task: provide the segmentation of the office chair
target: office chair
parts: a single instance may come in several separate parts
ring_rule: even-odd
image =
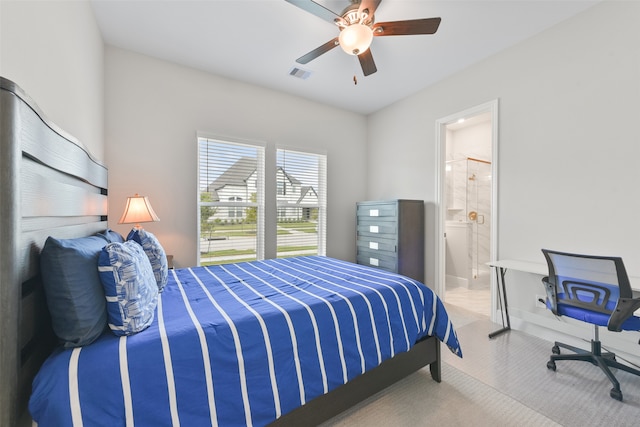
[[[542,249],[548,265],[549,275],[542,280],[547,294],[546,306],[557,316],[567,316],[594,325],[594,337],[591,341],[590,351],[555,341],[547,368],[555,372],[557,360],[576,360],[589,362],[599,367],[611,382],[613,386],[609,395],[620,402],[623,398],[619,383],[610,368],[616,368],[640,376],[640,371],[617,361],[614,353],[602,352],[598,326],[607,326],[608,330],[618,332],[622,330],[640,331],[640,317],[634,316],[634,311],[640,309],[640,293],[634,297],[622,258],[573,254]],[[560,354],[560,348],[568,349],[577,354]]]

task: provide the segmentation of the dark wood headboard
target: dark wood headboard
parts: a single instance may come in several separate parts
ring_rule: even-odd
[[[56,345],[56,339],[52,331],[39,273],[39,254],[47,237],[70,238],[87,236],[107,228],[107,169],[93,158],[81,144],[49,121],[30,98],[13,82],[0,77],[0,426],[16,426],[28,419],[26,411],[33,378],[46,357]]]

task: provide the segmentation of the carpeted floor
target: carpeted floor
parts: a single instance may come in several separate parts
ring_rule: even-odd
[[[508,396],[492,388],[448,364],[443,364],[443,382],[439,384],[433,381],[427,368],[421,370],[368,400],[324,424],[323,427],[420,426],[476,426],[480,427],[507,426],[559,426],[555,422],[534,411]]]
[[[456,328],[463,350],[464,358],[460,359],[443,347],[443,368],[442,383],[438,384],[431,379],[428,368],[423,369],[328,422],[322,427],[343,426],[434,426],[599,426],[603,425],[630,426],[640,425],[640,378],[624,372],[616,372],[625,400],[619,402],[609,397],[610,383],[597,367],[583,362],[557,362],[557,372],[549,371],[546,366],[552,344],[519,331],[511,331],[489,341],[487,334],[497,327],[485,317],[450,305],[448,310]]]

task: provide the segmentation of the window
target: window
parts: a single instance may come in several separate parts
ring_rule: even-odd
[[[326,255],[326,155],[283,149],[277,149],[276,177],[278,222],[277,227],[277,251],[278,257],[315,254]]]
[[[260,259],[264,259],[264,150],[264,146],[218,140],[200,137],[198,141],[199,165],[199,243],[200,265],[207,265],[221,263]]]
[[[198,137],[198,197],[199,233],[198,246],[201,265],[264,259],[265,255],[283,257],[314,254],[326,255],[326,155],[289,149],[278,149],[258,143],[250,143]],[[270,170],[269,183],[265,181],[265,170]],[[276,237],[266,242],[265,234]],[[267,213],[265,209],[267,201],[270,208]]]
[[[232,206],[228,208],[228,216],[231,218],[241,218],[245,215],[243,213],[244,209],[240,207],[235,206]],[[242,197],[233,196],[228,198],[232,205],[238,202],[242,202]]]

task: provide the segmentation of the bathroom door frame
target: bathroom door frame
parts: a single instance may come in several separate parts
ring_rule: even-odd
[[[436,270],[436,293],[445,300],[446,255],[445,230],[446,206],[445,200],[446,194],[445,190],[446,180],[446,159],[447,125],[455,123],[459,120],[485,113],[491,113],[491,192],[492,196],[491,207],[491,222],[490,261],[496,261],[498,251],[498,132],[498,111],[499,103],[497,99],[461,111],[440,119],[436,120],[436,220],[437,249],[435,266]],[[496,301],[497,285],[495,276],[491,273],[491,320],[495,322],[498,318]]]

